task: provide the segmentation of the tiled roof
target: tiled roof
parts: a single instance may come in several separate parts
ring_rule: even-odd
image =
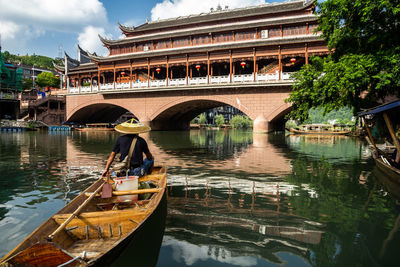
[[[261,27],[277,25],[286,24],[312,22],[317,21],[318,18],[314,15],[300,15],[302,16],[297,16],[281,18],[267,19],[253,21],[240,23],[233,23],[222,25],[202,27],[176,31],[171,31],[167,32],[135,37],[129,37],[118,40],[112,40],[106,39],[99,35],[100,40],[105,44],[110,46],[114,45],[118,45],[144,41],[149,41],[157,39],[164,39],[180,37],[189,35],[200,34],[207,34],[211,32],[223,32],[235,30],[240,30],[249,28],[249,26],[254,27]]]
[[[262,5],[250,7],[234,9],[227,9],[213,12],[174,18],[149,22],[136,27],[131,27],[120,25],[120,29],[126,33],[130,33],[151,30],[185,25],[218,20],[231,19],[242,17],[262,15],[288,11],[303,10],[313,5],[314,0],[309,1],[305,0],[296,0],[294,1],[288,1],[276,3],[267,3]]]

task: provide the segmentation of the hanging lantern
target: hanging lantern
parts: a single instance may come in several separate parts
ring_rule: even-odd
[[[291,58],[290,61],[292,64],[292,65],[296,62],[296,58]]]
[[[240,64],[242,67],[243,68],[246,66],[246,62],[242,61]]]
[[[121,75],[124,76],[125,74],[125,72],[121,72]]]
[[[159,74],[161,70],[158,66],[156,69],[157,74]]]
[[[58,74],[54,77],[59,78],[60,76]]]
[[[201,66],[199,64],[194,67],[199,71]]]

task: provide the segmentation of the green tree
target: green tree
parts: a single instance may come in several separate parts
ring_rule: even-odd
[[[201,124],[205,124],[207,122],[206,117],[204,113],[203,113],[199,115],[199,118],[198,123]]]
[[[23,78],[22,83],[22,87],[24,91],[32,89],[33,85],[33,83],[32,79],[28,78]]]
[[[37,77],[35,83],[40,87],[45,87],[49,86],[54,87],[59,87],[59,78],[56,78],[54,74],[50,72],[41,72]]]
[[[252,122],[247,116],[235,115],[230,121],[232,128],[237,129],[242,128],[246,129],[252,126]]]
[[[216,115],[215,119],[215,123],[217,127],[220,127],[224,124],[225,120],[223,115],[219,114],[217,115]]]
[[[361,109],[375,105],[377,101],[382,99],[389,95],[395,95],[400,96],[400,33],[400,2],[389,0],[327,0],[317,4],[316,12],[319,16],[319,25],[316,31],[322,31],[322,36],[333,53],[324,58],[318,57],[312,57],[308,66],[304,66],[301,70],[294,75],[295,81],[291,94],[287,101],[292,103],[293,107],[290,116],[303,121],[308,118],[308,110],[313,107],[322,107],[325,113],[342,107],[349,106],[353,108],[353,112],[357,112]]]

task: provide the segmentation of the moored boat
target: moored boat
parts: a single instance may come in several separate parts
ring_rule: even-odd
[[[374,149],[373,156],[377,166],[387,177],[400,184],[400,164],[399,160],[400,146],[399,137],[396,137],[395,128],[393,127],[393,123],[399,127],[396,131],[400,131],[400,117],[397,115],[400,114],[400,99],[359,113],[358,116],[362,118],[369,142]],[[393,153],[389,153],[381,149],[383,147],[378,144],[376,138],[374,138],[373,133],[374,128],[379,128],[378,126],[383,123],[377,123],[377,121],[383,121],[386,126],[385,132],[389,134],[393,142],[396,149]],[[375,129],[377,133],[379,129]]]
[[[298,129],[292,128],[290,128],[289,132],[296,134],[305,134],[324,135],[346,135],[350,133],[352,131],[347,127],[349,126],[338,125],[322,124],[308,124],[304,125],[300,125]]]
[[[155,213],[160,213],[159,209],[166,209],[166,166],[161,167],[154,167],[152,173],[139,178],[139,182],[145,182],[150,185],[148,189],[144,189],[125,191],[112,191],[112,198],[101,198],[99,193],[104,183],[104,178],[98,180],[35,230],[16,247],[1,259],[0,266],[90,266],[94,265],[101,266],[109,265],[132,241]],[[124,199],[120,196],[126,196],[151,194],[148,199],[135,201]]]
[[[87,124],[83,127],[79,128],[80,127],[74,129],[77,131],[114,131],[114,127],[112,124],[108,123],[91,123]]]

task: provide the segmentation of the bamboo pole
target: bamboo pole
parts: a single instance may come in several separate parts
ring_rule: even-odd
[[[50,241],[53,239],[56,234],[63,230],[70,221],[81,212],[81,211],[100,191],[105,183],[106,182],[102,182],[102,184],[93,192],[91,196],[90,196],[73,212],[68,219],[61,224],[53,233],[48,236],[47,240]]]
[[[394,143],[395,146],[397,150],[396,160],[394,161],[398,162],[398,160],[400,157],[400,145],[399,141],[396,136],[393,129],[392,125],[389,118],[388,117],[386,112],[384,112],[383,115],[383,117],[387,126]]]
[[[373,139],[371,131],[367,124],[366,120],[363,117],[362,119],[367,132],[369,140],[371,141],[371,143],[373,146],[377,154],[378,156],[379,154],[379,150],[376,146],[374,139]]]

